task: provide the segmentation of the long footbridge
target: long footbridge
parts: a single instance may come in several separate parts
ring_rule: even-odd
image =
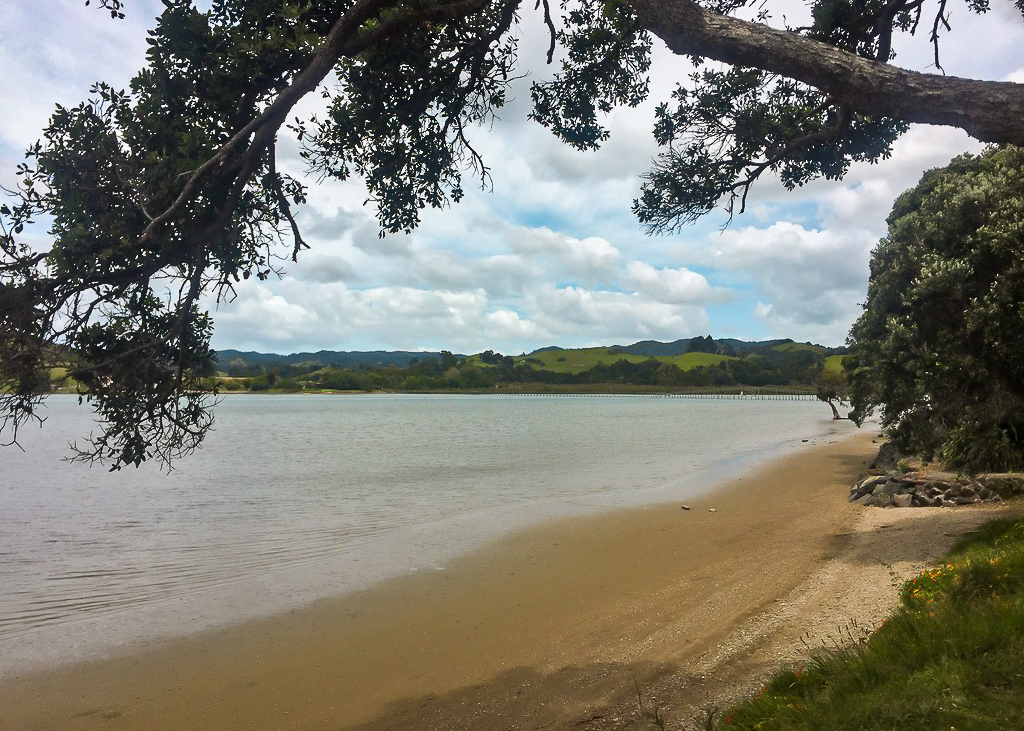
[[[814,392],[783,389],[744,388],[746,389],[730,389],[684,392],[646,393],[555,392],[506,392],[507,395],[540,396],[553,396],[571,398],[662,398],[685,399],[723,399],[746,400],[816,400]]]

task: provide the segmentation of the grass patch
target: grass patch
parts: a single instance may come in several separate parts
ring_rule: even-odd
[[[675,365],[681,370],[688,370],[700,366],[715,366],[724,361],[735,361],[739,359],[732,356],[725,356],[716,354],[697,352],[690,352],[682,355],[662,357],[658,359]]]
[[[867,641],[844,648],[813,653],[805,666],[779,673],[758,696],[721,714],[713,728],[750,731],[831,730],[984,731],[1024,728],[1024,521],[1001,521],[986,527],[958,543],[942,565],[926,570],[903,586],[898,610]]]
[[[772,350],[780,352],[802,352],[804,351],[816,353],[824,353],[827,349],[823,346],[806,343],[789,342],[782,343],[772,346]]]
[[[547,351],[516,357],[516,362],[524,362],[536,368],[543,368],[552,372],[577,374],[590,369],[600,364],[611,365],[618,361],[623,360],[633,363],[641,363],[651,359],[675,365],[683,371],[699,366],[716,365],[725,360],[738,360],[733,357],[706,353],[692,352],[677,356],[643,356],[626,353],[610,348],[602,347],[598,348]]]
[[[848,356],[844,355],[832,355],[826,357],[824,361],[824,366],[825,370],[836,372],[843,372],[843,360]]]
[[[66,367],[53,367],[49,369],[49,383],[51,391],[66,393],[74,393],[78,391],[80,383],[69,375],[70,369]]]
[[[543,368],[552,372],[576,374],[588,370],[601,363],[609,365],[619,360],[624,360],[634,363],[643,362],[647,357],[615,352],[608,348],[597,348],[545,351],[527,356],[516,358],[517,362],[524,362],[536,368]]]

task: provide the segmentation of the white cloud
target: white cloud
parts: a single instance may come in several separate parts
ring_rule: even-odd
[[[663,338],[676,339],[690,333],[705,330],[708,326],[708,317],[701,307],[676,306],[644,299],[636,295],[610,291],[595,291],[573,286],[559,288],[544,286],[530,293],[526,299],[539,311],[535,318],[548,331],[564,337],[580,331],[590,332],[595,342],[619,342],[630,339]]]
[[[621,257],[619,250],[605,239],[598,237],[577,238],[544,227],[532,229],[519,227],[514,238],[508,244],[521,256],[540,259],[563,276],[587,283],[606,281],[617,271]]]
[[[843,340],[847,329],[860,311],[858,304],[866,290],[868,258],[876,239],[866,231],[848,231],[841,235],[833,231],[810,230],[794,223],[780,222],[765,228],[748,227],[730,230],[710,237],[705,261],[716,268],[751,283],[757,302],[751,308],[751,314],[776,337],[810,338],[831,344]]]
[[[58,103],[72,107],[89,98],[89,87],[96,81],[107,81],[121,90],[138,70],[144,57],[146,31],[161,6],[151,0],[133,2],[125,20],[115,21],[103,10],[85,6],[84,2],[53,2],[37,2],[6,3],[4,9],[4,31],[0,32],[0,97],[6,101],[0,119],[0,161],[6,174],[13,161],[21,161],[23,150],[38,139]]]
[[[334,282],[339,281],[352,282],[358,280],[358,275],[355,270],[347,260],[341,256],[324,254],[317,252],[305,252],[299,259],[297,263],[290,266],[298,277],[320,282]]]
[[[704,275],[686,268],[657,268],[648,263],[634,260],[627,265],[622,279],[625,284],[636,292],[658,302],[667,304],[704,303],[727,298],[727,293],[718,291],[711,287]]]
[[[236,331],[240,342],[256,344],[289,344],[294,341],[297,333],[314,333],[318,327],[320,320],[316,312],[270,291],[267,287],[243,283],[235,287],[238,295],[234,301],[222,307],[216,319]]]
[[[534,341],[539,337],[547,336],[545,332],[534,322],[522,319],[518,313],[510,310],[498,310],[490,313],[486,316],[487,332],[493,339],[503,342],[528,341]]]

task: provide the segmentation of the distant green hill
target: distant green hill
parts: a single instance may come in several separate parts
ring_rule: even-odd
[[[605,388],[657,387],[661,389],[746,386],[777,386],[811,388],[815,377],[822,368],[839,368],[844,350],[786,339],[750,342],[734,339],[715,340],[709,335],[669,342],[643,341],[630,345],[569,349],[551,346],[518,356],[506,355],[489,350],[468,357],[447,352],[377,351],[299,353],[286,355],[226,350],[217,355],[224,390],[408,390],[522,388],[522,384],[545,384],[545,388],[585,388],[601,385]]]
[[[655,356],[669,356],[682,355],[692,351],[694,341],[700,338],[686,338],[667,343],[649,340],[641,341],[628,346],[612,346],[617,350],[634,355]],[[709,341],[740,354],[761,348],[765,348],[794,342],[787,339],[781,339],[761,341],[744,341],[736,339],[724,339],[712,340],[710,334],[702,340]]]
[[[392,365],[406,367],[416,359],[441,358],[441,352],[395,351],[332,351],[322,350],[314,353],[304,352],[286,355],[272,353],[244,352],[231,349],[216,352],[220,370],[227,371],[232,368],[232,364],[243,367],[263,369],[276,366],[335,366],[343,368],[358,368],[362,366],[382,367]],[[464,358],[464,355],[455,355],[456,358]]]
[[[579,373],[600,364],[609,365],[621,359],[635,364],[652,357],[686,370],[699,366],[717,365],[723,361],[743,357],[781,353],[807,352],[826,359],[830,367],[835,367],[845,348],[830,348],[809,343],[797,343],[788,338],[762,341],[746,341],[730,338],[714,340],[709,335],[666,342],[647,340],[624,346],[618,345],[578,349],[568,349],[557,346],[548,346],[514,358],[518,362],[560,373]],[[283,354],[225,349],[216,353],[220,371],[230,371],[247,369],[264,370],[278,365],[309,370],[331,366],[348,369],[391,366],[406,367],[415,362],[431,358],[441,360],[442,352],[412,351],[321,351]],[[455,359],[462,360],[468,356],[454,353]]]
[[[516,361],[528,364],[536,368],[542,368],[558,373],[579,373],[590,369],[600,364],[609,365],[622,360],[632,363],[641,363],[653,357],[662,362],[671,363],[684,371],[699,366],[716,365],[724,360],[734,360],[735,358],[707,353],[692,352],[683,354],[649,355],[633,354],[620,347],[582,349],[546,349],[523,356],[515,357]]]

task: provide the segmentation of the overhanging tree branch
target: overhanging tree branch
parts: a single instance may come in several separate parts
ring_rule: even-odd
[[[643,27],[661,38],[675,54],[697,56],[736,65],[756,68],[806,83],[859,114],[893,118],[908,122],[959,127],[983,142],[1024,144],[1024,84],[975,80],[909,71],[843,51],[833,46],[792,33],[722,15],[704,9],[691,0],[628,0]]]

